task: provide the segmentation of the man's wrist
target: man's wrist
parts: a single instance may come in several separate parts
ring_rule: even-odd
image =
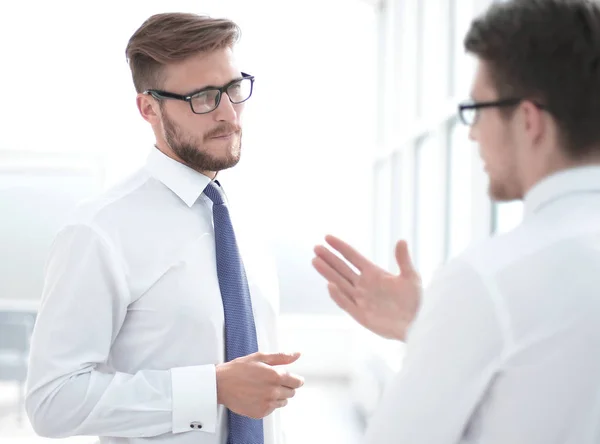
[[[223,395],[225,388],[226,383],[227,363],[217,364],[215,366],[216,391],[217,400],[217,404],[224,405]]]

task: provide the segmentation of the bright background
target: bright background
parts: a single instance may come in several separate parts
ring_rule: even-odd
[[[462,40],[471,19],[492,0],[176,0],[101,1],[3,0],[0,4],[0,39],[2,98],[0,115],[0,337],[2,312],[35,312],[40,297],[47,249],[64,216],[78,200],[109,187],[141,166],[153,142],[152,133],[135,108],[135,95],[124,53],[128,38],[150,14],[169,11],[187,11],[231,18],[240,25],[244,34],[236,52],[244,70],[257,76],[255,93],[245,111],[243,161],[222,176],[239,213],[258,207],[268,226],[266,242],[276,258],[281,286],[281,334],[284,348],[304,351],[295,369],[307,377],[306,390],[284,411],[289,442],[357,442],[386,382],[402,365],[402,346],[376,337],[356,325],[329,300],[323,281],[311,267],[312,249],[329,232],[344,238],[383,267],[394,271],[393,242],[406,238],[426,284],[437,267],[474,241],[509,229],[521,220],[521,204],[492,205],[487,196],[487,183],[475,146],[467,140],[467,130],[456,119],[456,103],[468,97],[474,63],[463,53]],[[25,423],[18,425],[17,385],[3,381],[0,363],[0,437],[11,437],[16,442],[39,442]]]

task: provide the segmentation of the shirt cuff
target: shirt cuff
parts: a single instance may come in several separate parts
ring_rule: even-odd
[[[199,366],[182,367],[171,369],[172,399],[172,430],[175,434],[184,432],[197,431],[208,433],[216,433],[217,412],[216,365],[203,365]]]

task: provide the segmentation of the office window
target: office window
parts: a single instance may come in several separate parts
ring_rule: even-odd
[[[415,232],[416,236],[415,249],[416,260],[424,283],[428,282],[435,271],[444,260],[445,204],[445,146],[438,132],[425,137],[417,147],[416,156],[416,211]]]
[[[477,0],[451,0],[451,12],[453,29],[452,36],[452,55],[451,59],[452,67],[452,95],[456,98],[460,100],[468,98],[475,62],[474,58],[465,54],[464,45],[464,38],[473,18],[474,2]]]
[[[448,194],[449,198],[448,247],[447,256],[450,258],[461,252],[468,244],[472,237],[472,181],[473,155],[474,149],[473,145],[468,139],[468,128],[458,121],[454,121],[451,127],[449,151],[449,185]]]
[[[397,241],[402,239],[408,242],[410,252],[414,250],[414,201],[415,203],[414,186],[415,174],[414,167],[415,163],[414,156],[414,144],[410,144],[394,153],[392,160],[393,164],[392,185],[392,201],[391,205],[392,217],[391,235],[390,244],[388,248],[391,262],[390,270],[397,273],[398,267],[395,258],[395,245]]]
[[[391,160],[392,168],[391,210],[390,245],[388,246],[390,261],[390,271],[397,271],[397,269],[394,252],[394,246],[398,239],[402,236],[403,226],[403,217],[406,212],[408,202],[404,202],[402,198],[405,190],[405,185],[402,183],[405,178],[403,152],[399,151],[394,153]]]
[[[385,37],[380,40],[381,69],[380,78],[385,79],[381,91],[382,96],[378,116],[381,146],[374,157],[374,172],[380,173],[382,158],[392,165],[391,210],[383,204],[374,217],[375,224],[381,226],[382,214],[390,210],[391,224],[391,240],[383,241],[380,234],[378,250],[384,259],[392,257],[394,241],[401,238],[406,239],[414,262],[426,286],[437,268],[449,257],[457,256],[471,241],[488,237],[493,220],[490,200],[487,194],[487,179],[476,149],[467,137],[468,128],[456,124],[456,104],[468,97],[474,71],[474,59],[464,54],[463,43],[465,34],[473,18],[490,0],[383,0],[381,31]],[[401,365],[391,359],[400,355],[391,347],[370,347],[371,358],[361,360],[364,370],[358,370],[353,384],[360,388],[357,398],[360,410],[369,411],[378,398],[376,387],[382,387]],[[507,216],[501,212],[499,226],[505,227]],[[372,395],[364,400],[363,393]]]
[[[450,72],[449,66],[450,32],[448,23],[449,9],[449,2],[438,0],[421,0],[420,5],[420,13],[422,22],[421,35],[422,42],[420,55],[422,62],[421,68],[420,115],[425,116],[433,114],[440,103],[444,103],[449,99],[450,91],[450,84],[448,80]]]
[[[474,70],[473,60],[464,53],[463,40],[480,2],[475,0],[390,0],[384,3],[387,18],[381,22],[386,27],[382,67],[385,81],[383,91],[386,105],[380,109],[382,126],[382,145],[377,162],[383,158],[392,163],[391,222],[389,237],[391,242],[401,238],[408,239],[425,277],[429,276],[445,259],[455,256],[465,249],[473,239],[489,233],[492,225],[489,200],[484,189],[485,174],[477,170],[477,153],[468,137],[468,128],[456,123],[456,104],[468,96]],[[377,254],[388,254],[389,246],[379,245]],[[380,227],[382,214],[375,214],[375,219]],[[399,117],[397,121],[390,117],[390,112]],[[390,104],[391,97],[399,103]]]
[[[386,159],[378,164],[374,172],[375,185],[374,212],[377,216],[373,225],[374,229],[374,233],[375,260],[377,264],[384,268],[388,269],[390,265],[391,226],[392,220],[392,165],[390,161]]]
[[[396,27],[400,36],[398,46],[390,48],[390,57],[396,62],[393,66],[393,71],[390,75],[391,83],[389,90],[398,92],[394,95],[395,105],[401,122],[408,122],[414,120],[418,112],[419,86],[422,80],[419,74],[419,51],[422,46],[422,40],[419,35],[419,2],[415,0],[408,0],[400,3],[397,18],[401,21],[401,25]],[[407,127],[400,127],[397,132],[406,132]]]

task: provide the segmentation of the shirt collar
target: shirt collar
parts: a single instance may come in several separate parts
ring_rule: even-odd
[[[525,206],[525,217],[531,216],[544,206],[567,195],[578,193],[596,192],[600,192],[600,165],[590,165],[566,169],[552,174],[546,177],[532,187],[526,195],[524,200]]]
[[[152,176],[161,182],[171,190],[190,207],[194,204],[211,180],[210,178],[175,160],[166,155],[157,148],[153,148],[147,159],[146,168]]]

